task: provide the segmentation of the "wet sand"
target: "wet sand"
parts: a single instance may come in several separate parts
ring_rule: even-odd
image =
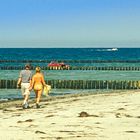
[[[24,110],[21,107],[22,101],[16,101],[5,103],[0,103],[0,140],[21,140],[25,139],[34,140],[87,140],[139,140],[140,134],[140,91],[136,90],[132,90],[123,92],[119,91],[115,93],[109,94],[95,94],[97,95],[89,94],[67,95],[59,97],[51,97],[43,98],[41,102],[41,108],[37,109],[35,107],[34,100],[31,100],[30,103],[31,108]]]

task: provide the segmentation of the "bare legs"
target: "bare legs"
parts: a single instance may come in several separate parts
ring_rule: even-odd
[[[39,104],[41,98],[42,92],[42,90],[37,90],[39,91],[35,91],[36,97],[36,107],[39,108],[40,107]]]

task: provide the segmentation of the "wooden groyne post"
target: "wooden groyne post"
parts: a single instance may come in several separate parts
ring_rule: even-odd
[[[120,89],[124,90],[122,89],[140,89],[140,81],[135,81],[129,80],[131,81],[126,80],[122,81],[118,80],[46,80],[46,83],[52,86],[52,88],[61,89],[112,89],[116,90]],[[0,80],[0,88],[3,89],[16,89],[17,80]]]
[[[112,71],[110,70],[117,71],[140,71],[140,67],[118,67],[114,66],[104,67],[88,66],[72,66],[66,69],[66,68],[57,67],[53,67],[41,66],[41,69],[44,70],[95,70],[102,71],[100,70],[108,71]],[[24,69],[24,66],[0,66],[0,70],[20,70]],[[32,66],[31,68],[32,70],[36,68]]]

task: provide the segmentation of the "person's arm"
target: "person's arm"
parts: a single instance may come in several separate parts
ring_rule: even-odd
[[[20,76],[17,83],[17,88],[19,88],[21,84],[22,78]]]
[[[42,78],[42,83],[45,87],[46,84],[44,79],[44,75],[42,73],[41,76],[42,74],[41,80]]]
[[[35,80],[34,82],[34,77],[33,75],[32,80],[30,80],[30,85],[29,90],[32,90],[34,85]]]
[[[22,70],[19,75],[19,77],[17,83],[17,87],[18,89],[21,85],[22,77]]]
[[[31,71],[30,78],[29,82],[30,84],[30,88],[32,85],[32,78],[33,76]]]

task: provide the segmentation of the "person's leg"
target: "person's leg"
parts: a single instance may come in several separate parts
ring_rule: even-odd
[[[27,107],[28,109],[29,107],[29,102],[28,104],[29,94],[26,94],[24,100]]]
[[[36,90],[34,90],[36,99],[36,103],[37,101],[38,95],[38,91]]]
[[[38,90],[40,91],[37,91],[36,96],[36,107],[39,108],[40,107],[39,104],[42,93],[42,90]]]
[[[25,86],[22,82],[21,87],[21,91],[23,98],[23,106],[24,106],[26,102],[25,97]]]
[[[25,94],[24,92],[25,96],[25,98],[24,98],[28,103],[29,95],[30,95],[29,86],[27,86],[25,90]]]
[[[26,84],[22,87],[24,87],[22,92],[23,94],[24,99],[23,104],[23,108],[28,108],[29,106],[28,101],[30,93],[29,88],[29,84]]]
[[[42,94],[42,90],[39,90],[38,93],[37,99],[36,103],[39,103],[40,102],[41,94]]]

